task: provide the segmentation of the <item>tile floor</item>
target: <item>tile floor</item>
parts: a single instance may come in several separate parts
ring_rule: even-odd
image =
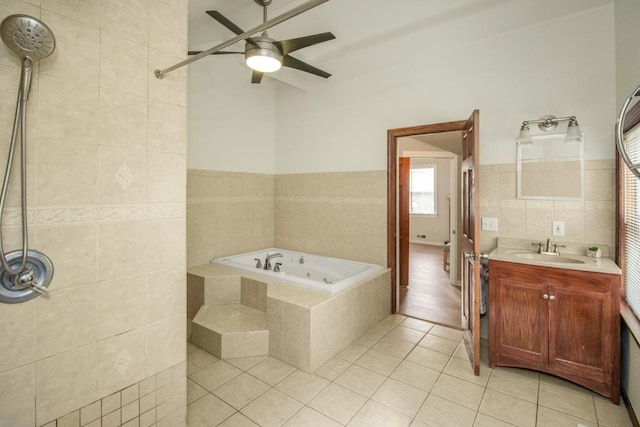
[[[480,377],[473,377],[459,331],[400,315],[391,315],[313,373],[304,372],[276,359],[263,356],[220,360],[189,344],[188,363],[188,427],[215,426],[370,426],[496,427],[509,426],[538,427],[632,427],[624,405],[617,406],[585,389],[554,377],[532,371],[507,368],[490,369],[483,361]]]

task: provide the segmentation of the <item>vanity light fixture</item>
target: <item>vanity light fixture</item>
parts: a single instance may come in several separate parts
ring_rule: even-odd
[[[583,142],[583,136],[581,132],[575,116],[572,116],[557,118],[551,115],[546,115],[537,120],[523,121],[520,132],[516,140],[517,144],[522,145],[533,145],[533,140],[530,131],[529,124],[537,124],[539,129],[545,132],[550,132],[556,129],[560,121],[568,121],[567,130],[564,141],[566,143],[578,143]]]

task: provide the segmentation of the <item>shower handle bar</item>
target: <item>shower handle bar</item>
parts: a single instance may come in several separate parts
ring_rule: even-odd
[[[618,118],[616,122],[616,144],[619,152],[625,164],[636,177],[636,178],[640,179],[640,163],[633,163],[628,154],[624,145],[624,122],[630,105],[634,98],[640,95],[640,85],[638,85],[632,92],[628,98],[625,101],[622,107]]]
[[[269,29],[273,26],[285,21],[311,9],[329,1],[330,0],[311,0],[278,16],[269,20],[258,26],[234,37],[225,42],[219,44],[194,56],[162,70],[155,70],[155,75],[158,79],[162,79],[168,73],[198,60],[204,57],[216,52],[237,42],[245,39],[261,31]]]

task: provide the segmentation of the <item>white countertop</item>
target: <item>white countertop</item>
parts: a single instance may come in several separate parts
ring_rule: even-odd
[[[548,256],[537,256],[537,249],[531,245],[531,241],[520,239],[499,239],[498,246],[489,255],[489,260],[501,261],[540,266],[565,269],[595,272],[609,274],[621,274],[621,271],[617,264],[611,259],[606,257],[596,258],[586,256],[586,250],[589,246],[585,244],[576,244],[561,242],[567,248],[559,248],[560,256],[556,257],[552,255]],[[608,255],[609,251],[608,247],[599,246],[604,254]]]

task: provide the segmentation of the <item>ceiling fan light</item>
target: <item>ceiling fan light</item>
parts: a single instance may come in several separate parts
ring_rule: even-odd
[[[263,47],[253,46],[247,48],[245,51],[245,59],[247,66],[256,71],[265,73],[277,71],[282,67],[282,55],[278,52],[272,49]]]

